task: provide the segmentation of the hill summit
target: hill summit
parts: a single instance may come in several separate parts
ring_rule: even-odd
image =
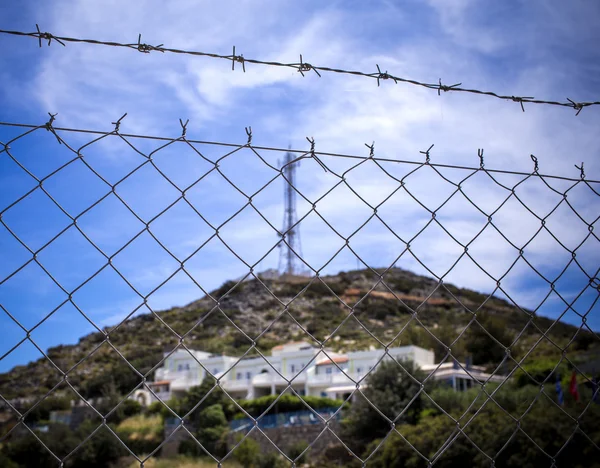
[[[267,275],[241,282],[229,281],[208,295],[186,306],[150,314],[139,315],[120,324],[82,337],[76,345],[61,345],[47,350],[48,359],[43,358],[0,375],[0,393],[7,399],[43,395],[56,386],[55,392],[67,391],[61,373],[51,364],[68,373],[68,381],[86,398],[102,395],[110,385],[124,395],[132,391],[142,380],[138,372],[152,379],[154,370],[161,365],[164,353],[179,345],[208,352],[241,355],[248,351],[254,340],[259,351],[268,352],[275,346],[291,341],[321,342],[336,351],[360,350],[412,344],[435,350],[436,360],[446,359],[449,345],[453,357],[461,359],[471,355],[474,362],[494,368],[504,360],[504,366],[514,365],[513,359],[523,356],[537,343],[534,355],[555,356],[568,344],[573,353],[599,347],[591,332],[579,331],[577,327],[536,315],[494,296],[488,296],[396,268],[386,271],[381,283],[380,276],[385,270],[358,270],[314,278]],[[504,359],[509,345],[511,359]]]

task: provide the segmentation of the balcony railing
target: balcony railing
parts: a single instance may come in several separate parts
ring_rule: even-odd
[[[285,378],[273,373],[265,373],[256,375],[252,379],[252,384],[256,386],[267,385],[287,385],[289,381],[293,379],[293,383],[302,384],[307,381],[307,376],[306,372],[300,374],[295,377],[293,375],[287,376]],[[312,376],[308,379],[312,378]]]

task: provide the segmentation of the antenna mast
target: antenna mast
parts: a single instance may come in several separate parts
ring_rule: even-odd
[[[284,216],[282,234],[282,238],[283,242],[279,244],[280,251],[279,266],[279,270],[282,274],[297,275],[301,273],[303,269],[299,259],[302,255],[299,226],[296,224],[298,220],[296,209],[295,173],[298,162],[290,164],[293,159],[291,152],[286,152],[283,163],[284,187]]]

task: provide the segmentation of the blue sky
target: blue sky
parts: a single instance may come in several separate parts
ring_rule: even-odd
[[[175,137],[182,133],[178,119],[190,119],[187,132],[190,138],[237,143],[246,141],[245,127],[251,125],[256,145],[308,149],[307,136],[314,137],[319,151],[368,155],[364,143],[376,142],[376,156],[415,161],[434,142],[434,162],[478,166],[477,148],[485,148],[486,168],[531,171],[530,153],[538,156],[541,172],[578,177],[574,164],[584,161],[587,176],[599,180],[599,110],[589,107],[576,117],[571,109],[528,105],[524,114],[517,104],[461,93],[442,94],[412,86],[348,76],[308,74],[303,78],[293,70],[246,64],[246,74],[226,61],[76,44],[39,48],[35,39],[0,36],[0,120],[39,124],[48,120],[47,112],[58,112],[56,126],[111,130],[111,123],[127,112],[121,131]],[[393,74],[428,82],[461,83],[467,87],[547,99],[597,100],[600,83],[600,32],[595,24],[600,7],[590,2],[459,1],[345,2],[149,2],[144,8],[125,2],[69,2],[3,4],[0,13],[0,28],[33,31],[36,25],[57,35],[135,42],[139,32],[146,43],[229,54],[232,46],[247,57],[281,61],[305,60],[316,65],[375,71],[375,64]],[[27,327],[31,327],[67,298],[39,267],[31,264],[0,286],[0,303]],[[99,326],[113,325],[141,304],[139,296],[111,269],[107,268],[74,294],[74,301]],[[39,261],[70,292],[105,264],[103,257],[72,227],[40,253]],[[5,213],[2,220],[34,251],[69,224],[69,220],[40,190]],[[114,264],[141,294],[147,294],[177,269],[177,263],[146,233],[115,257]],[[144,227],[112,194],[78,220],[80,228],[109,256]],[[181,201],[152,223],[152,232],[181,260],[189,255],[215,232]],[[44,187],[73,217],[107,193],[107,186],[79,161],[48,179]],[[146,222],[177,198],[178,192],[148,165],[119,186],[119,194]],[[275,232],[248,208],[221,229],[222,238],[249,263],[254,263],[278,241]],[[217,240],[212,240],[185,264],[197,282],[208,290],[246,273],[248,269]],[[11,144],[11,154],[39,178],[45,176],[74,156],[48,132],[40,130]],[[213,225],[224,221],[246,202],[220,175],[212,173],[188,193],[191,202]],[[89,164],[112,184],[145,160],[123,141],[111,136],[81,150]],[[343,185],[319,202],[318,211],[344,235],[349,235],[373,212]],[[41,348],[74,342],[94,328],[68,303],[31,334]],[[372,267],[388,267],[404,246],[375,219],[353,238],[351,245]],[[443,276],[463,250],[434,224],[412,243],[414,253],[432,271]],[[190,148],[178,143],[156,152],[155,163],[182,189],[211,168]],[[319,270],[344,243],[314,213],[301,224],[304,259]],[[223,159],[220,170],[248,194],[277,175],[247,149]],[[431,217],[406,194],[397,194],[381,207],[380,214],[402,238],[411,238]],[[490,228],[469,249],[474,258],[496,278],[503,275],[519,253]],[[467,243],[487,221],[464,198],[456,197],[439,212],[440,222],[460,240]],[[520,260],[501,284],[520,305],[536,309],[549,287]],[[556,277],[572,256],[544,231],[524,250],[529,261],[550,278]],[[513,199],[494,218],[496,224],[516,245],[523,245],[539,229],[539,222]],[[371,162],[350,173],[347,180],[365,200],[377,204],[397,186]],[[155,310],[188,303],[203,294],[181,271],[147,299]],[[0,152],[0,211],[31,188],[33,180]],[[407,179],[407,188],[429,207],[437,207],[452,190],[427,167]],[[590,233],[564,203],[549,219],[548,228],[571,250]],[[299,189],[312,201],[338,181],[310,160],[299,167]],[[538,179],[529,179],[516,193],[542,217],[561,199]],[[465,192],[485,210],[493,210],[507,194],[480,173],[465,184]],[[495,283],[464,257],[445,278],[460,286],[491,292]],[[28,252],[0,225],[0,280],[28,260]],[[280,179],[256,196],[256,207],[278,228],[283,217]],[[580,184],[568,199],[588,223],[596,220],[600,206],[597,195]],[[572,264],[556,285],[562,296],[571,301],[586,287],[587,277]],[[600,257],[596,238],[590,238],[578,250],[578,260],[589,275],[596,274]],[[0,356],[22,339],[25,333],[0,313]],[[0,371],[41,356],[27,342],[0,361]],[[326,274],[357,267],[356,258],[345,249],[322,271]],[[539,310],[554,318],[566,308],[555,294]],[[228,152],[222,147],[202,145],[195,148],[212,161]],[[60,133],[74,149],[94,139],[90,135]],[[598,294],[588,287],[575,306],[583,314]],[[322,158],[338,174],[356,162],[335,158]],[[406,254],[397,265],[424,274],[416,259]],[[148,154],[163,143],[131,140],[138,150]],[[0,141],[8,141],[22,130],[0,126]],[[385,167],[399,177],[414,167],[390,164]],[[277,266],[276,250],[258,266],[262,269]],[[599,329],[598,308],[591,311],[587,322]],[[274,166],[283,153],[261,152]],[[446,170],[445,175],[459,181],[466,173]],[[564,319],[578,325],[582,323],[572,311]],[[519,177],[499,176],[500,181],[513,185]],[[310,208],[308,202],[299,202],[300,216]],[[556,190],[565,190],[569,183],[552,182]]]

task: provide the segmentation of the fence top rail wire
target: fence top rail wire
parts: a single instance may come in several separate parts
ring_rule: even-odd
[[[184,134],[178,137],[173,137],[137,134],[126,133],[120,132],[118,125],[115,130],[109,131],[63,127],[56,127],[51,124],[55,119],[51,117],[51,122],[38,125],[13,122],[0,122],[0,127],[17,127],[33,129],[40,128],[48,128],[49,123],[52,131],[59,131],[97,135],[118,135],[122,137],[162,141],[175,141],[184,139],[187,143],[220,146],[234,148],[252,147],[257,150],[265,151],[286,152],[303,155],[335,157],[342,158],[364,160],[370,159],[375,161],[414,165],[421,165],[426,164],[433,167],[467,170],[473,170],[484,169],[487,173],[509,174],[521,176],[537,176],[542,178],[555,179],[575,182],[580,181],[595,184],[600,184],[600,180],[590,179],[582,171],[582,166],[575,165],[576,169],[580,171],[580,177],[569,177],[562,175],[546,174],[539,172],[539,164],[536,156],[530,155],[535,164],[533,173],[520,171],[497,169],[469,166],[431,162],[429,153],[433,145],[427,151],[421,152],[426,155],[426,161],[405,160],[401,159],[380,157],[373,154],[372,145],[365,145],[372,150],[369,155],[350,154],[316,151],[314,147],[314,140],[310,139],[311,149],[282,148],[269,146],[260,146],[251,144],[252,134],[247,127],[248,143],[230,143],[226,142],[191,139]],[[10,142],[0,142],[0,154]],[[481,162],[483,150],[479,150],[479,157]],[[322,166],[326,170],[326,166]],[[122,120],[123,116],[118,123]]]
[[[0,29],[1,34],[30,37],[38,39],[39,46],[42,47],[42,40],[46,40],[49,47],[53,39],[64,47],[69,42],[126,48],[149,54],[151,51],[164,52],[228,60],[232,62],[232,70],[235,70],[235,64],[240,63],[244,72],[246,71],[245,63],[267,66],[291,68],[296,70],[304,77],[306,72],[314,71],[317,76],[321,78],[321,72],[325,72],[351,75],[375,79],[379,87],[381,81],[390,80],[414,85],[437,91],[439,96],[443,92],[463,92],[496,98],[515,102],[519,104],[523,112],[525,111],[524,103],[539,104],[566,107],[574,109],[577,115],[586,107],[596,106],[600,105],[600,101],[577,102],[569,98],[565,101],[536,99],[531,96],[503,95],[496,92],[461,87],[462,82],[449,85],[443,84],[441,78],[435,83],[428,83],[398,76],[381,70],[378,64],[376,64],[377,71],[370,72],[337,68],[326,66],[318,66],[304,61],[302,53],[299,57],[299,62],[288,62],[268,61],[246,57],[242,54],[236,54],[236,49],[233,45],[232,54],[226,55],[210,52],[188,50],[165,47],[161,44],[155,46],[141,42],[141,33],[136,43],[124,43],[94,39],[58,36],[48,32],[42,32],[36,23],[36,31],[30,32]]]

